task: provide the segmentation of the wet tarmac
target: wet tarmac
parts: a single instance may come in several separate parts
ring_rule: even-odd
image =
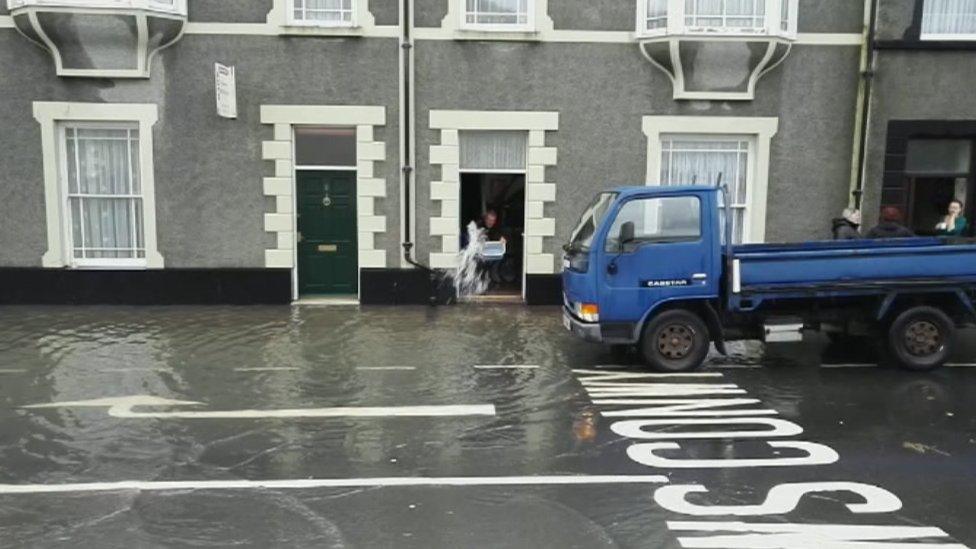
[[[655,376],[598,346],[573,340],[562,330],[558,309],[460,306],[448,308],[5,308],[0,311],[0,547],[534,547],[863,547],[976,547],[976,366],[976,338],[967,332],[955,366],[924,374],[878,366],[869,345],[828,346],[821,337],[791,346],[736,345],[733,357],[711,356],[708,368],[696,376]],[[739,400],[715,408],[701,399]]]

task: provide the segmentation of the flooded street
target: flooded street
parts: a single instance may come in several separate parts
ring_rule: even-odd
[[[733,357],[711,356],[707,369],[695,375],[653,376],[609,350],[575,340],[562,330],[558,308],[456,306],[449,308],[264,307],[240,308],[4,308],[0,313],[0,547],[661,547],[861,547],[976,547],[976,366],[976,342],[969,332],[953,367],[925,374],[880,367],[865,347],[831,347],[818,337],[793,346],[735,345]],[[717,398],[742,399],[717,413],[693,408],[667,413],[634,410],[654,402]],[[659,488],[702,485],[686,497]],[[794,495],[769,496],[771,488],[795,484]],[[729,436],[692,436],[707,431],[735,431]],[[813,531],[796,525],[830,525]]]

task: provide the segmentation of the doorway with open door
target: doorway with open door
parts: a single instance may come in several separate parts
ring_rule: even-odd
[[[951,202],[957,201],[963,205],[963,215],[971,222],[964,235],[969,237],[976,206],[972,203],[975,178],[973,174],[974,142],[968,139],[913,139],[908,141],[905,168],[907,183],[907,205],[906,218],[907,224],[917,235],[932,235],[939,234],[938,226],[944,221]]]
[[[527,131],[466,131],[460,133],[460,158],[459,235],[461,248],[467,247],[473,238],[482,238],[485,242],[482,254],[475,258],[478,271],[486,283],[485,290],[478,296],[461,296],[471,300],[521,301],[523,293],[524,265],[524,236],[525,230]],[[471,223],[477,227],[475,231],[470,231]]]
[[[321,297],[358,299],[359,283],[357,209],[356,137],[355,128],[313,127],[295,127],[296,265],[295,280],[297,296],[302,299]]]

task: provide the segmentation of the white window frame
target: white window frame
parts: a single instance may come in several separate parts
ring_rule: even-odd
[[[34,116],[41,128],[46,217],[48,248],[41,260],[43,266],[49,268],[102,269],[162,269],[165,261],[157,249],[152,129],[159,116],[156,104],[130,104],[34,102],[33,107]],[[61,158],[65,147],[64,127],[110,127],[126,126],[139,129],[139,173],[143,210],[144,258],[75,259],[73,251],[68,194],[67,165]]]
[[[925,41],[976,41],[976,33],[928,33],[924,32],[925,24],[925,8],[927,7],[929,0],[923,0],[923,12],[922,31],[920,34],[920,40]]]
[[[93,9],[120,10],[140,10],[187,17],[187,0],[8,0],[8,8],[12,11],[16,9],[31,7]]]
[[[778,130],[778,117],[720,117],[698,116],[644,116],[642,122],[643,132],[647,138],[647,164],[646,185],[653,186],[661,184],[662,137],[679,135],[697,139],[731,137],[751,140],[749,168],[751,172],[747,181],[748,210],[742,233],[744,243],[760,243],[765,241],[771,140]]]
[[[287,0],[286,7],[286,21],[289,26],[304,27],[339,28],[358,28],[359,24],[358,10],[361,3],[365,2],[365,0],[351,0],[351,8],[350,21],[332,22],[319,20],[297,19],[294,17],[295,7],[295,0]]]
[[[753,221],[750,215],[752,207],[751,196],[754,183],[756,148],[756,136],[747,134],[696,134],[680,132],[676,133],[662,133],[659,138],[661,143],[661,156],[665,155],[663,145],[665,141],[677,139],[688,141],[723,143],[737,142],[746,144],[747,166],[746,183],[746,202],[737,202],[733,200],[729,207],[736,210],[744,210],[743,223],[741,233],[745,242],[751,233],[751,226]],[[696,150],[692,152],[742,153],[742,149],[716,149],[714,150]],[[723,184],[727,184],[740,174],[723,174]],[[716,182],[708,181],[697,181],[696,185],[712,185]],[[669,167],[673,167],[673,159],[674,147],[671,148],[672,157],[669,163]],[[679,148],[678,152],[691,152]],[[682,184],[691,184],[690,180]]]
[[[460,21],[459,19],[459,29],[466,30],[492,32],[531,32],[535,30],[535,15],[537,0],[525,0],[526,4],[526,22],[523,24],[501,24],[469,23],[467,20],[468,13],[467,6],[467,0],[457,0],[459,4]]]
[[[120,258],[79,258],[75,256],[75,248],[79,247],[74,243],[70,185],[68,170],[67,145],[67,134],[69,129],[82,130],[86,129],[107,130],[139,130],[138,123],[134,122],[86,122],[62,121],[57,124],[59,173],[61,184],[64,240],[68,261],[71,268],[146,268],[145,248],[142,248],[144,257]],[[131,195],[119,196],[123,198],[138,198],[145,205],[144,196],[140,184],[140,193]],[[76,138],[75,148],[77,156],[79,144]],[[76,164],[76,170],[80,170],[80,165]],[[80,223],[84,233],[84,222]],[[146,229],[143,225],[143,235]]]

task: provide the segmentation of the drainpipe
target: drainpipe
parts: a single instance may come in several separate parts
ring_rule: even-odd
[[[401,172],[400,176],[401,194],[401,214],[402,222],[401,233],[403,252],[401,263],[402,268],[410,265],[431,272],[430,268],[415,261],[411,255],[414,247],[415,189],[415,141],[414,88],[415,76],[414,69],[413,14],[414,0],[400,0],[400,70],[401,74],[400,85],[400,142]]]
[[[862,35],[862,47],[859,70],[859,77],[858,96],[856,113],[851,175],[851,195],[850,206],[857,209],[861,209],[867,168],[867,150],[869,137],[870,119],[870,111],[872,100],[872,80],[874,75],[875,59],[874,43],[876,32],[876,17],[878,9],[878,0],[865,0],[864,7],[864,23]]]

